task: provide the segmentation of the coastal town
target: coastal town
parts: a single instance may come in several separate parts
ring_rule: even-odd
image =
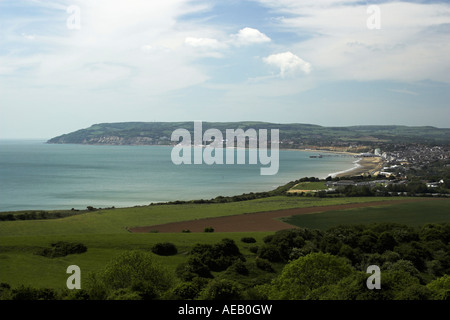
[[[345,171],[331,175],[324,182],[324,187],[316,190],[312,189],[304,190],[294,187],[288,192],[293,193],[319,193],[323,194],[348,193],[364,189],[365,193],[388,195],[416,195],[449,196],[450,178],[449,172],[450,166],[450,152],[448,148],[443,146],[409,145],[391,145],[388,151],[384,151],[380,148],[368,147],[370,151],[359,153],[346,153],[356,158],[355,167]],[[329,148],[314,149],[308,148],[307,151],[317,151],[318,155],[310,157],[318,160],[331,154]]]

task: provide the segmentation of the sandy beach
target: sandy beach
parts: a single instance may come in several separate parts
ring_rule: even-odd
[[[372,175],[378,171],[380,171],[383,165],[383,160],[379,157],[369,157],[365,158],[359,158],[355,163],[355,167],[345,171],[339,172],[332,174],[332,177],[337,177],[354,176],[361,175],[366,173]]]

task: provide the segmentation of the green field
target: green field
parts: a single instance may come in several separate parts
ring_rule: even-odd
[[[293,190],[326,190],[327,188],[324,181],[317,182],[313,182],[305,181],[307,182],[302,182],[296,185],[291,189]]]
[[[395,204],[387,206],[373,207],[343,210],[325,212],[307,215],[300,215],[280,219],[284,222],[300,227],[324,230],[340,224],[363,224],[372,223],[391,222],[414,226],[419,226],[428,223],[441,223],[450,221],[450,199],[435,199],[432,201],[427,201],[415,203],[407,203]]]
[[[66,271],[67,266],[74,264],[81,268],[83,276],[101,269],[111,260],[127,250],[136,249],[150,250],[153,245],[159,242],[172,242],[178,247],[178,254],[168,257],[154,255],[157,260],[173,271],[179,263],[184,261],[193,245],[200,243],[215,243],[224,238],[230,238],[234,240],[243,254],[250,260],[255,259],[256,255],[248,250],[251,245],[239,241],[243,237],[254,237],[257,241],[256,245],[261,245],[264,237],[273,233],[267,232],[237,233],[183,233],[165,234],[161,233],[133,234],[127,231],[127,227],[142,226],[187,220],[291,208],[330,205],[399,199],[403,198],[366,198],[362,197],[348,198],[326,198],[277,196],[268,198],[238,202],[218,204],[196,204],[162,205],[116,209],[101,210],[58,219],[14,221],[0,221],[0,281],[15,286],[23,284],[38,287],[65,288],[67,276]],[[361,223],[385,220],[417,225],[429,222],[449,221],[450,198],[434,201],[369,208],[298,216],[290,219],[289,223],[314,228],[326,228],[332,225],[344,223]],[[48,247],[56,241],[80,242],[87,246],[88,251],[82,254],[73,254],[59,258],[48,258],[33,254],[38,248]]]
[[[67,279],[66,268],[70,265],[78,265],[82,271],[82,278],[90,272],[100,271],[110,260],[126,251],[134,249],[150,250],[153,245],[159,242],[170,242],[176,245],[178,249],[178,255],[163,257],[154,254],[155,259],[168,268],[174,271],[177,265],[184,261],[190,248],[197,243],[215,243],[224,238],[229,238],[234,240],[242,253],[248,257],[256,256],[247,249],[251,246],[240,241],[242,237],[252,236],[256,239],[258,244],[262,244],[262,237],[272,233],[264,232],[255,233],[188,233],[166,234],[161,233],[137,234],[121,234],[99,235],[89,234],[85,235],[55,236],[33,236],[7,237],[1,238],[0,257],[0,283],[5,282],[15,287],[24,284],[38,287],[65,288]],[[88,252],[81,254],[75,254],[59,258],[48,258],[33,254],[40,247],[48,247],[51,243],[57,241],[81,242],[88,247]]]
[[[154,225],[180,221],[190,220],[265,211],[303,207],[320,206],[375,201],[392,200],[388,197],[366,198],[362,197],[346,198],[323,198],[277,196],[273,197],[238,202],[226,203],[200,204],[159,205],[118,209],[108,209],[90,212],[59,219],[11,221],[0,221],[0,236],[39,235],[99,234],[127,234],[129,227]]]

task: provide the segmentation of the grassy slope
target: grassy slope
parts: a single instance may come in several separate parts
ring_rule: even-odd
[[[23,284],[41,287],[64,288],[67,278],[66,267],[73,264],[80,266],[82,273],[82,282],[89,272],[101,270],[108,261],[124,251],[137,248],[149,250],[156,242],[172,242],[178,247],[179,253],[171,257],[160,257],[155,255],[156,259],[172,270],[186,258],[186,254],[195,243],[215,243],[226,237],[235,240],[243,253],[252,259],[253,255],[248,249],[251,245],[243,243],[239,240],[245,236],[251,236],[258,240],[256,245],[261,245],[263,237],[271,233],[265,232],[243,233],[219,233],[131,234],[125,230],[125,226],[146,225],[190,219],[237,214],[286,208],[331,205],[342,203],[349,203],[385,200],[387,198],[349,198],[331,199],[288,197],[279,197],[225,204],[191,204],[171,206],[157,206],[108,210],[53,220],[0,222],[0,282],[6,282],[14,287]],[[83,254],[51,259],[32,254],[39,247],[48,247],[52,242],[61,241],[83,242],[89,249]],[[380,212],[396,212],[397,208],[403,208],[405,212],[415,209],[419,221],[427,222],[433,215],[429,216],[430,207],[424,207],[425,203],[415,203],[408,206],[395,205],[388,209],[384,206]],[[448,210],[450,201],[447,199],[440,208]],[[303,216],[311,219],[322,218],[321,214]],[[321,222],[323,226],[332,216]]]
[[[278,196],[268,198],[239,202],[219,204],[191,204],[138,207],[119,209],[102,210],[59,219],[41,220],[9,221],[0,222],[0,236],[39,235],[96,234],[128,233],[126,227],[155,225],[164,223],[212,217],[225,216],[247,213],[282,209],[302,207],[332,205],[350,203],[357,203],[371,201],[391,200],[393,198],[366,198],[362,197],[348,198],[309,198]]]
[[[326,183],[322,181],[320,182],[302,182],[296,185],[291,189],[295,190],[323,190],[327,189],[327,186],[324,184]]]
[[[418,226],[428,223],[435,223],[450,222],[450,199],[439,199],[436,201],[427,201],[415,203],[405,203],[379,207],[373,207],[343,210],[334,211],[319,213],[311,215],[301,215],[283,218],[282,221],[296,226],[324,230],[339,224],[362,224],[378,222],[392,222],[414,226]]]
[[[155,243],[162,242],[172,242],[178,247],[178,255],[166,257],[154,255],[155,259],[168,268],[174,271],[177,265],[184,261],[190,248],[197,243],[216,243],[225,238],[232,238],[240,248],[241,252],[248,257],[255,256],[248,249],[251,245],[240,242],[241,237],[252,236],[257,240],[257,244],[261,245],[263,237],[272,233],[269,232],[258,232],[256,233],[196,233],[160,234],[156,233],[142,234],[130,234],[96,235],[92,234],[63,236],[34,236],[8,237],[2,238],[2,245],[0,253],[0,282],[5,282],[14,287],[24,284],[40,287],[65,288],[67,278],[66,269],[69,265],[75,264],[79,266],[82,272],[81,280],[91,272],[100,271],[112,259],[119,254],[132,249],[139,249],[150,250]],[[51,259],[32,254],[39,247],[47,247],[51,243],[58,240],[69,241],[78,241],[84,243],[88,248],[88,252],[81,254],[69,255],[65,257]]]

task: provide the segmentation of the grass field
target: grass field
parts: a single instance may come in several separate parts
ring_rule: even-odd
[[[325,230],[331,227],[341,224],[362,224],[380,222],[391,222],[415,226],[419,226],[428,223],[435,223],[450,222],[450,199],[437,199],[439,200],[414,203],[408,203],[396,204],[380,207],[372,207],[344,210],[326,212],[307,215],[303,215],[293,216],[281,219],[282,221],[296,226],[308,228]]]
[[[293,187],[291,190],[326,190],[327,188],[327,187],[323,181],[315,182],[311,182],[307,181],[305,182],[301,182]]]
[[[375,201],[392,200],[392,198],[385,197],[323,198],[277,196],[268,198],[229,203],[201,204],[161,205],[116,209],[109,209],[86,213],[59,219],[11,221],[0,221],[0,236],[39,235],[99,234],[111,234],[128,233],[127,228],[138,226],[156,225],[165,223],[214,217],[225,216],[256,212],[303,207],[320,206]]]
[[[262,238],[273,233],[267,232],[256,232],[254,233],[191,233],[163,234],[156,233],[140,234],[121,234],[99,235],[92,234],[61,236],[63,235],[7,237],[1,238],[0,257],[0,283],[5,282],[14,287],[24,284],[38,287],[65,288],[67,277],[66,270],[69,265],[78,265],[82,271],[82,278],[91,272],[95,272],[103,269],[105,265],[115,257],[126,251],[134,249],[151,250],[152,246],[159,242],[171,242],[177,246],[178,254],[166,257],[154,255],[155,259],[170,270],[174,271],[177,265],[184,261],[193,245],[200,243],[216,243],[225,238],[233,239],[239,247],[241,252],[249,258],[256,256],[247,249],[252,245],[241,242],[240,238],[251,236],[257,240],[256,246],[263,243]],[[48,247],[51,243],[57,241],[81,242],[88,247],[88,252],[81,254],[75,254],[59,258],[48,258],[33,254],[40,247]]]
[[[102,269],[108,262],[121,253],[133,249],[150,250],[153,245],[159,242],[172,242],[178,247],[178,254],[168,257],[154,256],[158,261],[173,271],[179,263],[185,260],[190,249],[197,243],[215,243],[224,238],[230,238],[234,240],[243,254],[251,260],[256,256],[248,250],[251,245],[239,241],[243,237],[254,237],[257,241],[256,245],[261,245],[263,237],[273,233],[269,232],[233,233],[159,233],[133,234],[127,231],[127,227],[142,226],[202,218],[234,215],[246,213],[303,207],[319,206],[399,199],[403,198],[324,198],[279,196],[264,199],[220,204],[195,204],[167,205],[103,210],[96,212],[90,212],[59,219],[15,221],[0,221],[0,282],[5,282],[14,287],[22,284],[37,287],[65,288],[67,277],[66,270],[69,265],[78,265],[82,271],[82,279],[89,273]],[[372,208],[313,214],[289,218],[289,223],[306,227],[323,229],[333,225],[344,223],[361,223],[383,221],[399,222],[414,225],[430,222],[450,221],[450,198],[423,203],[397,204],[380,208]],[[47,247],[58,241],[80,242],[87,246],[88,251],[82,254],[75,254],[60,258],[47,258],[33,254],[38,248]]]

